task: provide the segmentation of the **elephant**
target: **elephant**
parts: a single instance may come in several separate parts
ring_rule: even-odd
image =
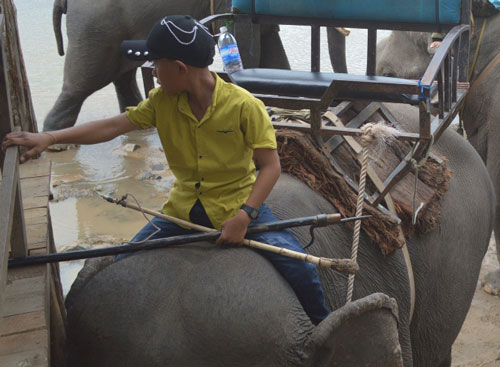
[[[447,130],[432,148],[448,159],[448,166],[453,172],[448,191],[441,200],[441,221],[438,228],[407,240],[413,268],[416,294],[413,317],[410,322],[410,300],[409,277],[402,250],[386,256],[362,233],[357,257],[360,268],[354,280],[353,302],[346,304],[347,276],[328,268],[317,268],[327,303],[333,312],[316,327],[311,323],[291,288],[276,270],[255,250],[244,247],[217,247],[209,243],[190,244],[136,253],[119,261],[86,262],[66,298],[67,318],[68,358],[70,366],[130,366],[134,365],[239,366],[450,366],[452,345],[461,328],[471,303],[480,269],[491,235],[495,211],[493,186],[483,162],[475,150],[453,130]],[[276,216],[281,219],[337,212],[333,205],[296,178],[283,173],[266,202]],[[334,258],[351,258],[352,231],[341,225],[316,229],[315,242],[306,250],[313,255]],[[404,105],[388,105],[396,119],[412,132],[418,131],[418,109]],[[300,242],[305,245],[310,239],[309,228],[292,229]]]
[[[140,63],[131,61],[121,56],[119,51],[120,43],[126,39],[144,39],[153,25],[161,16],[176,14],[191,14],[196,20],[210,15],[210,1],[199,2],[194,0],[182,1],[162,1],[158,0],[143,2],[128,0],[111,1],[67,0],[55,0],[53,11],[53,23],[59,54],[64,56],[63,37],[61,31],[62,14],[66,14],[66,23],[68,44],[65,61],[62,91],[45,119],[43,127],[45,131],[56,130],[74,125],[84,100],[94,92],[113,82],[122,113],[127,106],[137,105],[142,99],[136,80],[136,71]],[[278,25],[252,24],[248,21],[234,23],[234,32],[237,39],[244,67],[249,68],[256,67],[290,69],[290,65],[280,38]],[[339,72],[347,72],[345,57],[345,37],[333,28],[328,28],[329,52],[334,69]],[[214,0],[214,13],[222,13],[230,11],[232,0]]]
[[[68,45],[65,59],[62,91],[45,119],[43,129],[47,131],[73,126],[85,99],[94,92],[113,82],[119,102],[120,110],[124,111],[125,107],[137,105],[142,99],[136,80],[136,69],[142,64],[122,57],[119,50],[121,42],[126,39],[145,39],[154,23],[163,16],[171,14],[191,14],[196,20],[210,15],[210,1],[201,2],[192,0],[184,1],[162,1],[158,0],[144,2],[129,0],[112,1],[108,0],[95,2],[90,0],[55,0],[53,11],[53,23],[60,56],[64,54],[61,26],[62,15],[66,13],[66,22]],[[235,31],[240,45],[242,59],[245,67],[261,66],[271,68],[290,68],[276,25],[253,25],[243,22],[235,25]],[[223,13],[230,10],[230,0],[214,0],[214,13]]]
[[[469,62],[471,67],[478,42],[480,32],[485,21],[487,22],[476,63],[470,80],[471,86],[461,115],[468,140],[479,153],[487,167],[497,195],[496,210],[500,211],[500,136],[500,105],[499,101],[500,91],[500,64],[493,60],[500,52],[498,44],[498,33],[500,29],[500,13],[487,18],[481,17],[475,17],[475,31],[471,37]],[[431,39],[429,33],[411,32],[401,32],[393,31],[389,37],[378,43],[377,50],[377,75],[394,76],[412,79],[421,77],[432,56],[427,50]],[[500,295],[500,268],[486,275],[486,281],[493,294]],[[500,263],[500,216],[495,219],[494,231],[495,235],[497,257]],[[489,74],[478,79],[491,61]]]

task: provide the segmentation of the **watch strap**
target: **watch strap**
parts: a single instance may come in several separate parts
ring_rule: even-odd
[[[250,206],[246,204],[244,204],[239,208],[246,212],[248,216],[252,219],[256,219],[257,218],[259,214],[259,210]]]

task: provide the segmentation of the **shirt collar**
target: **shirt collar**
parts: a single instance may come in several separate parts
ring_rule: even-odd
[[[201,121],[198,121],[200,125],[210,118],[214,111],[217,104],[217,102],[221,89],[221,87],[224,81],[214,72],[211,72],[215,79],[216,83],[212,96],[212,101]],[[189,105],[188,101],[188,97],[186,92],[179,94],[177,106],[179,111],[185,115],[191,118],[192,120],[197,122],[197,120],[193,114]]]

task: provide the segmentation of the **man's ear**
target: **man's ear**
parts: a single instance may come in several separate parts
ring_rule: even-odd
[[[175,62],[177,66],[180,73],[186,73],[188,70],[188,68],[186,64],[179,60],[175,60]]]

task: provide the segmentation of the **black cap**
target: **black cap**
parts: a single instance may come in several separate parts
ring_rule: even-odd
[[[133,60],[155,60],[165,58],[173,60],[179,60],[188,65],[199,67],[206,67],[212,63],[215,52],[215,42],[212,36],[206,27],[188,15],[175,15],[165,17],[157,22],[153,27],[147,39],[148,40],[131,40],[123,41],[121,45],[121,51],[127,57]]]

